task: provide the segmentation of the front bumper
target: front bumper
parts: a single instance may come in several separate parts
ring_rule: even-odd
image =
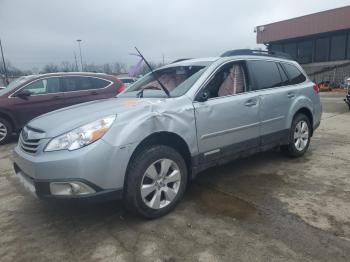
[[[105,201],[122,199],[123,195],[123,190],[121,189],[117,190],[113,189],[109,189],[105,190],[97,186],[86,180],[82,179],[72,179],[56,180],[58,179],[50,180],[40,180],[34,179],[25,174],[15,163],[14,165],[14,169],[17,177],[24,188],[35,196],[41,199],[69,200],[74,200],[94,202],[103,202]],[[96,191],[92,194],[74,195],[55,195],[51,194],[50,187],[50,183],[65,182],[74,182],[78,181],[82,183],[88,185]]]
[[[118,199],[122,197],[124,178],[129,157],[129,146],[115,147],[101,140],[100,140],[88,146],[74,151],[39,152],[34,155],[26,153],[18,145],[14,151],[14,169],[18,177],[23,184],[40,198],[53,199],[78,199],[99,200]],[[74,181],[85,184],[94,190],[94,193],[78,195],[55,195],[51,193],[50,184],[56,182],[69,182]]]

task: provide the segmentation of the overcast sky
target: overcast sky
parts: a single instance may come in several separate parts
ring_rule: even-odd
[[[76,39],[82,39],[83,62],[100,64],[117,61],[130,64],[135,63],[135,58],[127,54],[134,52],[133,47],[137,46],[150,61],[161,62],[163,53],[167,63],[178,58],[191,57],[216,56],[229,49],[257,47],[256,42],[256,36],[253,30],[255,26],[338,7],[349,5],[349,0],[289,0],[281,1],[271,0],[257,1],[247,0],[243,1],[225,0],[123,0],[8,0],[0,0],[0,37],[3,42],[3,46],[6,59],[21,69],[40,68],[49,62],[58,63],[65,61],[74,62],[73,52],[78,51]]]

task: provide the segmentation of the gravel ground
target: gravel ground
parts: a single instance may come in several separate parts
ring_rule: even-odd
[[[15,178],[11,166],[11,153],[14,143],[0,147],[0,261],[204,261],[349,261],[350,253],[350,114],[342,99],[344,94],[321,94],[325,112],[321,126],[314,135],[309,152],[302,159],[289,159],[276,150],[233,162],[225,166],[213,168],[202,173],[189,187],[184,199],[173,213],[156,220],[144,220],[129,214],[123,209],[120,202],[112,202],[95,205],[83,205],[61,204],[41,201],[34,198],[23,190]]]

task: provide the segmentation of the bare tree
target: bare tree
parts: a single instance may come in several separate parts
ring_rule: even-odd
[[[76,66],[72,63],[71,63],[68,61],[63,61],[61,64],[60,68],[59,69],[60,71],[65,72],[72,72],[76,70]]]
[[[52,63],[45,65],[43,69],[43,73],[52,73],[59,72],[59,67],[55,64]]]
[[[103,73],[110,74],[112,73],[112,70],[110,64],[106,63],[102,66],[102,69]]]

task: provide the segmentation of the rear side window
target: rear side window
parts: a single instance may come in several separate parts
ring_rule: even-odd
[[[266,89],[281,86],[285,85],[284,84],[284,82],[281,76],[280,72],[276,63],[271,61],[248,61],[248,66],[251,74],[253,75],[255,82],[254,90],[262,89]]]
[[[61,80],[62,86],[62,90],[63,88],[64,92],[79,91],[79,81],[78,77],[62,77]]]
[[[71,77],[63,77],[62,80],[62,87],[65,92],[78,91],[84,91],[88,90],[99,89],[107,87],[110,83],[110,82],[105,80],[91,77],[83,77],[73,76]]]
[[[306,79],[306,78],[302,73],[296,66],[289,64],[283,64],[283,66],[288,76],[290,84],[292,85],[301,83],[305,81]]]

